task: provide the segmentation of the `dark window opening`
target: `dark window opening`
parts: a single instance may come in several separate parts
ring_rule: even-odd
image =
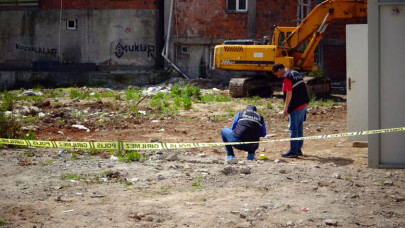
[[[248,0],[227,0],[226,3],[226,11],[232,13],[239,12],[246,13],[247,11]]]
[[[39,5],[39,0],[0,0],[0,8],[6,7],[9,8],[14,8],[19,7],[17,8],[24,7],[38,7]]]
[[[73,19],[71,20],[67,20],[67,29],[70,30],[76,30],[77,28],[77,20]]]

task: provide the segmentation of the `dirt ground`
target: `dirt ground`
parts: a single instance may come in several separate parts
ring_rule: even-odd
[[[304,156],[296,159],[283,159],[280,155],[288,150],[289,142],[262,143],[256,153],[268,155],[268,160],[246,161],[246,152],[236,151],[237,161],[225,161],[225,151],[223,147],[214,147],[191,149],[138,151],[149,157],[139,162],[126,163],[111,159],[111,150],[93,154],[86,152],[58,149],[30,148],[0,148],[0,226],[7,227],[326,227],[330,226],[347,227],[405,227],[405,169],[367,169],[367,148],[356,148],[346,137],[305,141],[303,149]],[[35,125],[34,134],[38,140],[87,141],[106,142],[119,140],[133,142],[221,142],[220,131],[222,127],[230,127],[233,119],[217,120],[216,116],[225,116],[228,110],[242,110],[246,105],[246,99],[204,104],[193,104],[192,110],[183,110],[177,115],[158,118],[147,115],[120,115],[126,106],[104,101],[94,102],[65,98],[63,107],[54,106],[61,100],[50,99],[50,104],[40,108],[47,115]],[[346,132],[346,109],[345,96],[337,95],[333,97],[340,101],[329,107],[310,107],[304,129],[305,136]],[[287,118],[282,115],[281,96],[276,95],[271,98],[259,99],[257,106],[265,115],[266,127],[271,139],[289,138]],[[84,111],[89,114],[107,110],[108,114],[103,116],[80,118],[69,113],[72,109]],[[81,124],[90,129],[89,132],[71,127],[72,124]],[[146,101],[139,104],[139,110],[149,112]],[[74,173],[80,177],[75,179],[63,178]]]

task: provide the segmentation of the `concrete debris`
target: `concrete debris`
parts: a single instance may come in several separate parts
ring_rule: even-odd
[[[243,174],[248,175],[246,174],[251,174],[251,168],[249,167],[241,167],[239,170],[240,173]]]
[[[338,223],[337,220],[333,219],[327,219],[324,221],[326,225],[333,226],[337,226]]]
[[[359,141],[355,141],[357,142],[353,142],[353,147],[358,148],[367,148],[368,146],[368,142],[364,141],[366,142]]]
[[[41,92],[36,92],[29,90],[27,91],[25,91],[18,95],[18,97],[27,96],[41,96],[44,94]]]
[[[67,153],[65,150],[62,150],[58,152],[58,156],[61,157],[65,157]]]
[[[166,159],[166,161],[178,161],[179,159],[177,154],[173,154],[169,155]]]

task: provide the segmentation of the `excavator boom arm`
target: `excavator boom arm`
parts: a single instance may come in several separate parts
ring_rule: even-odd
[[[286,39],[283,44],[280,48],[294,49],[299,47],[301,45],[307,40],[314,36],[314,34],[322,32],[327,24],[333,20],[337,19],[354,18],[363,17],[367,17],[367,0],[328,0],[316,6],[304,19],[300,24]]]

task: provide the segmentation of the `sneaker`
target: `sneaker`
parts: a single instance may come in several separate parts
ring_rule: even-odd
[[[287,152],[281,155],[282,157],[289,158],[294,158],[298,157],[298,154],[293,153],[290,151]]]
[[[255,158],[255,154],[248,154],[247,159],[248,160],[254,160]]]
[[[304,156],[301,150],[302,149],[300,149],[297,154],[297,156]]]
[[[236,157],[233,155],[229,155],[225,157],[227,158],[225,159],[230,159],[228,160],[233,159]]]

